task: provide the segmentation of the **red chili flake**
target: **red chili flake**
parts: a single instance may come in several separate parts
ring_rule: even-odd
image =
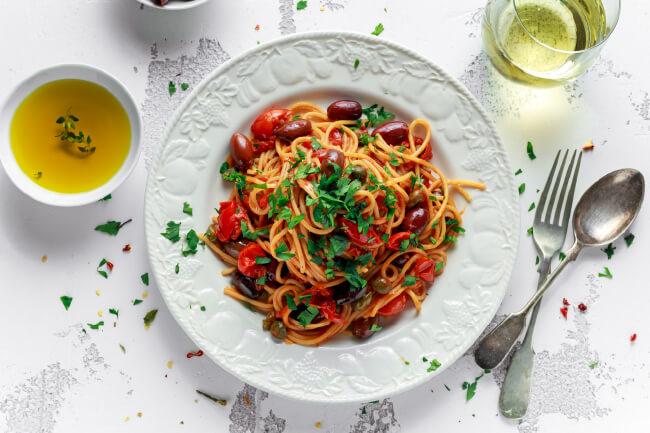
[[[587,306],[583,303],[581,303],[578,305],[578,309],[582,312],[585,312],[587,310]]]
[[[189,359],[193,357],[199,357],[203,356],[204,352],[200,349],[195,352],[188,352],[185,356]]]
[[[630,342],[634,343],[636,341],[637,337],[637,333],[633,333],[630,337]]]
[[[126,252],[130,252],[132,248],[130,244],[126,244],[122,249],[122,251],[126,253]]]
[[[258,24],[256,24],[255,29],[257,31],[261,30],[260,29],[260,25]]]
[[[564,306],[568,306],[570,305],[569,301],[565,298],[564,299],[563,297],[562,302]]]
[[[114,264],[112,262],[108,261],[107,260],[106,265],[108,269],[108,270],[112,272],[113,268],[114,268]]]
[[[567,318],[568,313],[568,309],[567,307],[563,307],[559,309],[562,315],[566,320]]]

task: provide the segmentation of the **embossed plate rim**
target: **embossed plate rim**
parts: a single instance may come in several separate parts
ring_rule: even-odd
[[[153,213],[154,191],[164,151],[171,143],[172,134],[189,107],[197,101],[197,97],[213,82],[222,77],[226,77],[232,68],[254,55],[298,41],[318,41],[325,39],[351,41],[386,48],[427,66],[433,73],[442,78],[446,88],[453,88],[451,93],[474,109],[482,127],[486,125],[489,138],[497,148],[492,152],[499,157],[499,172],[506,180],[505,194],[509,192],[505,198],[510,211],[508,224],[513,228],[511,236],[506,236],[508,255],[504,260],[503,272],[495,284],[495,296],[487,311],[480,316],[480,320],[473,328],[471,338],[466,338],[445,354],[443,366],[433,373],[423,374],[419,372],[401,375],[402,381],[398,383],[396,377],[390,382],[381,384],[379,389],[363,393],[357,389],[351,392],[352,387],[334,396],[317,393],[280,388],[271,381],[260,380],[251,373],[243,372],[217,355],[209,347],[201,346],[212,360],[227,371],[242,380],[263,390],[291,398],[320,403],[331,403],[371,401],[408,390],[431,379],[455,362],[471,345],[493,317],[505,295],[514,264],[519,236],[519,201],[508,156],[492,121],[478,102],[460,82],[430,60],[399,44],[374,37],[352,32],[312,32],[292,35],[259,45],[224,63],[209,74],[195,87],[172,116],[165,129],[163,141],[155,156],[147,182],[144,207],[146,239],[151,269],[166,304],[175,319],[190,338],[198,344],[204,340],[192,325],[186,309],[182,309],[172,302],[173,284],[159,277],[165,273],[155,260],[155,242],[162,228],[157,225]],[[314,362],[313,352],[305,348],[306,352],[300,361]],[[427,78],[420,78],[426,87],[434,81]],[[277,345],[277,352],[289,351],[283,345]],[[352,377],[367,378],[364,373],[355,376],[349,375],[348,380]],[[356,347],[350,347],[348,353],[356,351],[361,355]],[[319,365],[329,373],[329,366]],[[497,199],[486,193],[487,198]],[[331,370],[341,374],[343,370]],[[369,70],[367,74],[376,74]],[[455,110],[451,115],[456,116]]]

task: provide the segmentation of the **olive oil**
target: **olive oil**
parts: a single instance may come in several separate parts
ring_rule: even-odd
[[[605,9],[601,0],[494,0],[487,6],[484,24],[483,35],[486,51],[497,68],[507,77],[530,83],[540,84],[556,82],[576,77],[589,66],[597,54],[597,50],[589,51],[608,36],[610,30],[607,25]]]
[[[131,130],[128,115],[118,100],[102,86],[85,80],[67,79],[46,83],[27,96],[15,111],[10,127],[10,142],[12,151],[21,170],[36,183],[49,190],[62,193],[78,193],[92,190],[106,183],[119,171],[130,150]],[[63,116],[67,119],[70,114],[76,118],[76,131],[83,131],[85,135],[83,143],[74,143],[60,138],[64,127],[56,121]],[[92,137],[92,144],[87,143],[87,135]],[[92,152],[87,151],[90,147],[94,148]]]

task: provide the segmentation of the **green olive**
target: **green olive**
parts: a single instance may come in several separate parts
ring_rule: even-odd
[[[266,315],[266,316],[263,320],[262,324],[265,331],[269,331],[273,322],[275,321],[275,318],[273,313],[270,313]]]
[[[282,321],[278,320],[275,320],[271,325],[270,330],[271,334],[276,338],[280,340],[284,340],[287,336],[287,331]]]
[[[380,294],[386,294],[390,292],[393,288],[391,284],[387,281],[387,279],[380,276],[375,278],[371,281],[371,286],[374,291]]]
[[[407,203],[407,208],[412,208],[424,201],[426,197],[424,192],[423,191],[418,189],[418,190],[414,191],[410,194],[409,199]]]
[[[367,176],[367,171],[363,166],[353,165],[350,170],[350,174],[349,175],[350,179],[357,180],[358,180],[362,183],[365,183]]]
[[[372,300],[373,294],[371,291],[366,291],[362,298],[355,302],[353,307],[355,311],[360,311],[366,308],[370,304]]]

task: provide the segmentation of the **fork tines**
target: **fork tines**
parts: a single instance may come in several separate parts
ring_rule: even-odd
[[[554,225],[566,226],[570,216],[574,193],[581,161],[582,153],[577,150],[573,151],[568,167],[565,169],[566,164],[569,153],[569,149],[565,151],[559,168],[556,173],[557,166],[562,152],[560,149],[557,154],[545,186],[540,197],[535,216],[535,222],[539,222]],[[548,196],[551,190],[550,199]]]

